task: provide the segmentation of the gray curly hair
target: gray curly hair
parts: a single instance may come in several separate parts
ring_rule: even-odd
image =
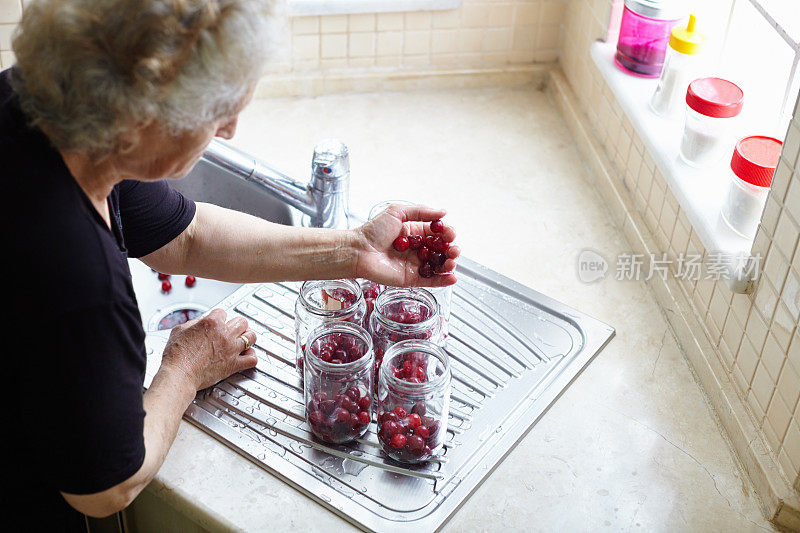
[[[11,82],[20,99],[21,107],[37,126],[41,126],[57,149],[105,155],[121,149],[119,136],[141,122],[156,120],[173,134],[201,127],[232,113],[260,76],[268,48],[268,23],[271,4],[270,0],[36,0],[27,6],[13,39],[13,47],[17,61],[11,73]]]

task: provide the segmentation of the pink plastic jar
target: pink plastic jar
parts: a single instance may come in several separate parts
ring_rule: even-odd
[[[641,77],[656,78],[660,76],[664,61],[670,32],[686,14],[685,6],[681,0],[625,0],[623,13],[615,58],[615,62],[622,70]]]

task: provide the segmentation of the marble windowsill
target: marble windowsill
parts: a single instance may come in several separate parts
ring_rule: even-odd
[[[334,0],[289,0],[290,16],[300,16],[323,15],[372,13],[389,12],[430,11],[455,9],[461,6],[463,0]]]
[[[639,78],[625,74],[614,63],[615,44],[596,42],[591,46],[591,57],[650,154],[707,250],[727,254],[749,254],[754,240],[741,237],[728,227],[721,218],[720,211],[727,193],[730,172],[727,160],[707,169],[698,169],[685,164],[678,156],[683,123],[659,117],[650,110],[649,102],[659,80]]]

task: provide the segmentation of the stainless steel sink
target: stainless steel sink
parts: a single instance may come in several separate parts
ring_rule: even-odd
[[[405,466],[381,455],[373,425],[364,437],[349,445],[333,446],[317,442],[305,426],[302,388],[294,367],[293,305],[300,285],[296,283],[229,284],[200,279],[192,290],[184,287],[179,276],[170,295],[161,294],[155,272],[135,261],[130,265],[147,335],[148,362],[145,387],[157,370],[169,331],[154,327],[163,316],[182,305],[218,306],[232,315],[245,316],[259,336],[255,348],[260,360],[256,368],[233,376],[198,394],[184,418],[236,451],[361,528],[381,531],[406,530],[435,531],[454,513],[614,335],[613,328],[463,257],[458,265],[459,281],[454,291],[448,345],[454,379],[447,439],[441,454],[425,465]],[[286,223],[292,219],[283,205],[220,169],[203,163],[177,186],[189,196]]]

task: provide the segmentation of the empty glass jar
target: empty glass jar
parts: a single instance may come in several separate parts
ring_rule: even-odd
[[[453,285],[445,287],[426,287],[426,290],[432,294],[436,300],[439,307],[439,313],[441,320],[441,332],[442,346],[446,343],[449,333],[449,324],[451,307],[451,303],[453,290]]]
[[[365,329],[355,324],[344,322],[329,322],[314,329],[309,336],[305,351],[304,390],[307,422],[312,432],[321,440],[331,443],[343,443],[362,436],[366,431],[371,420],[372,397],[374,374],[373,369],[374,357],[371,337]]]
[[[442,447],[447,429],[451,381],[451,370],[448,356],[441,348],[427,341],[415,340],[406,340],[393,345],[387,351],[379,370],[378,401],[378,439],[385,453],[395,460],[410,463],[415,463],[428,460]]]
[[[364,319],[366,312],[366,304],[361,287],[356,281],[347,279],[339,280],[316,280],[303,283],[295,307],[296,367],[302,379],[304,374],[303,367],[303,358],[308,335],[314,328],[326,322],[339,321],[344,321],[364,326]]]

